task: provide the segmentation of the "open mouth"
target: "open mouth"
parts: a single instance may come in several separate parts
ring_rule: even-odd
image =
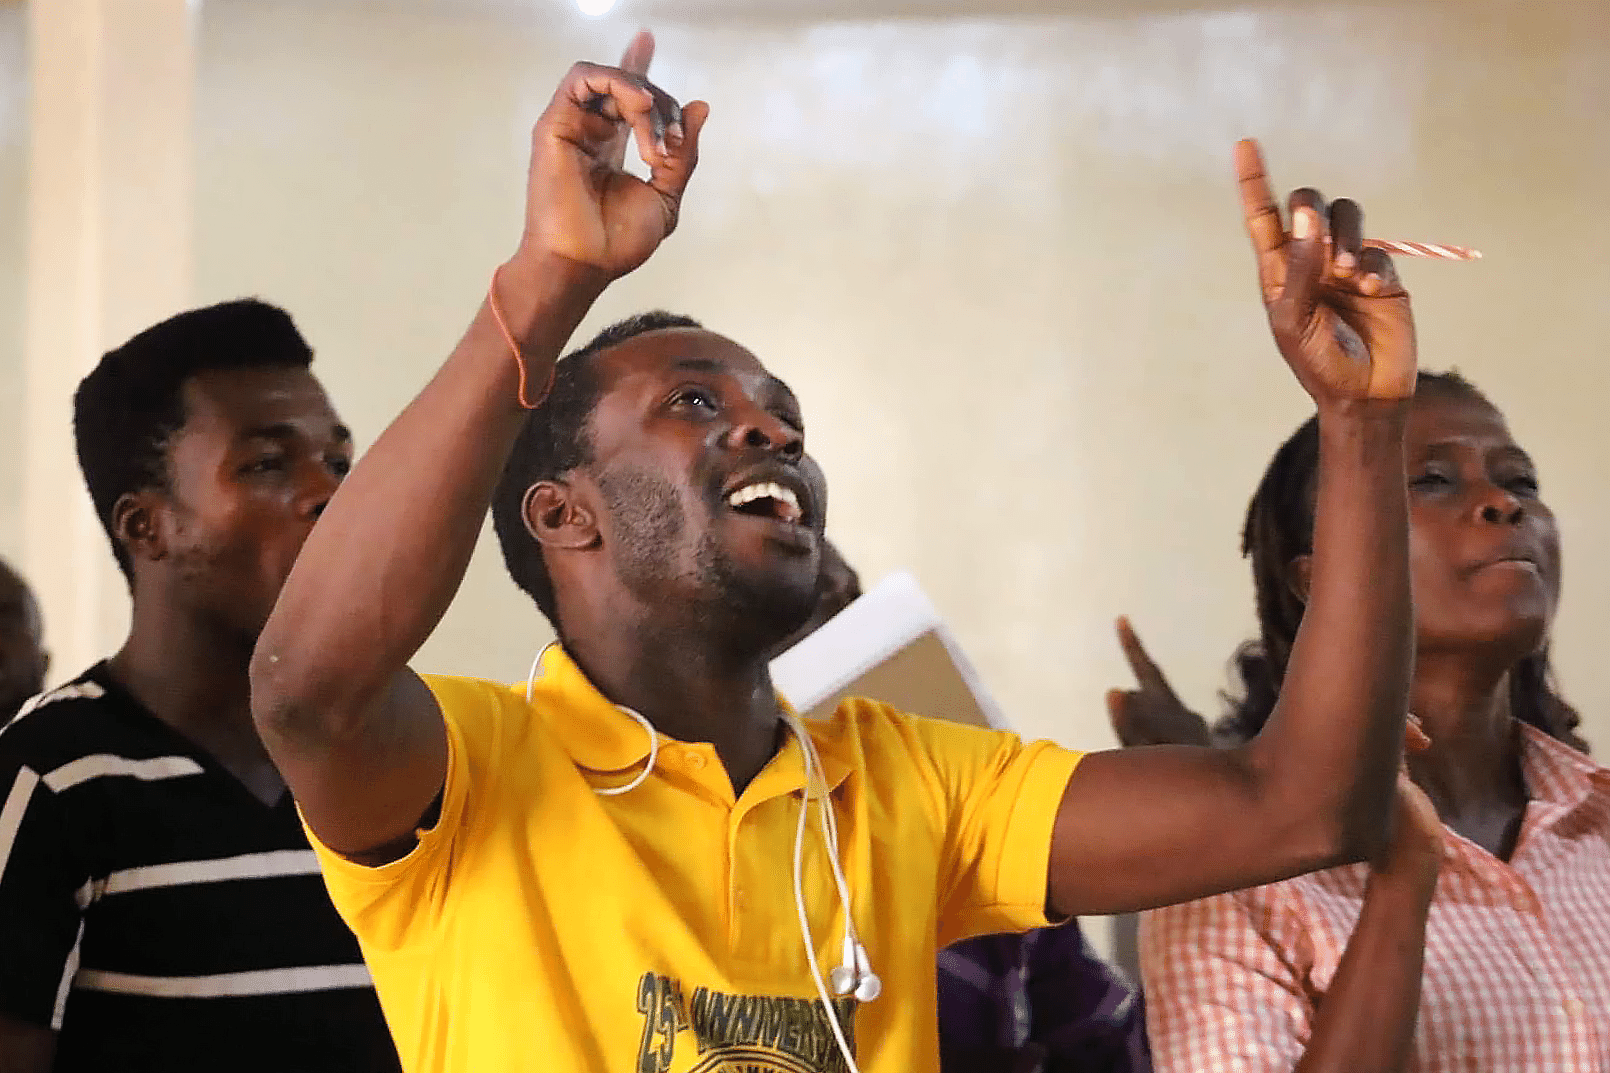
[[[766,518],[794,525],[803,524],[805,516],[796,493],[791,489],[771,481],[759,481],[742,486],[728,495],[726,500],[729,507],[738,513],[756,517]]]

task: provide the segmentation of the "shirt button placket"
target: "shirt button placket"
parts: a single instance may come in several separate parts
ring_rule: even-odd
[[[741,858],[739,844],[743,824],[753,809],[735,804],[728,813],[726,836],[725,902],[728,908],[727,927],[728,950],[737,955],[743,943],[745,933],[744,924],[751,885],[741,873]]]

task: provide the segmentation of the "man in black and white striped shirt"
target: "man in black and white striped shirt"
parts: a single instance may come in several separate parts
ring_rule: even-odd
[[[258,740],[249,715],[247,664],[259,630],[307,534],[350,464],[351,439],[309,369],[311,351],[282,310],[244,300],[188,312],[148,330],[106,355],[75,396],[75,430],[80,467],[134,597],[132,630],[119,652],[72,683],[29,702],[0,733],[0,1069],[8,1073],[223,1070],[292,1073],[396,1071],[397,1060],[356,942],[331,905],[290,797]]]

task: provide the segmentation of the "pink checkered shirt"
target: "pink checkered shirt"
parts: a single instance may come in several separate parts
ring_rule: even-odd
[[[1429,918],[1422,998],[1410,1070],[1430,1073],[1610,1073],[1610,771],[1529,727],[1524,727],[1523,771],[1531,796],[1513,858],[1507,864],[1449,830],[1447,853]],[[1141,953],[1149,1031],[1158,1073],[1268,1073],[1291,1070],[1304,1052],[1315,1010],[1332,979],[1359,914],[1367,866],[1354,865],[1147,913],[1141,927]]]

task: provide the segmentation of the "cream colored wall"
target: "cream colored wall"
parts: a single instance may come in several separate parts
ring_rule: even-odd
[[[1222,13],[1210,5],[1029,0],[778,0],[767,19],[721,16],[743,0],[635,0],[618,20],[582,21],[560,0],[498,6],[470,0],[208,0],[200,7],[195,169],[197,301],[255,292],[292,308],[321,352],[320,371],[363,441],[372,439],[447,351],[515,234],[527,128],[571,58],[611,56],[642,16],[661,32],[661,81],[714,102],[704,163],[678,235],[645,271],[610,293],[589,327],[653,304],[691,312],[751,346],[801,392],[814,449],[834,481],[833,534],[869,581],[898,566],[916,570],[1022,731],[1085,747],[1109,744],[1100,694],[1127,678],[1108,629],[1114,614],[1131,613],[1189,701],[1210,707],[1230,648],[1251,626],[1248,584],[1234,548],[1242,505],[1272,447],[1306,411],[1261,327],[1228,174],[1229,143],[1247,132],[1264,138],[1279,181],[1359,196],[1378,235],[1475,243],[1489,254],[1479,265],[1408,264],[1428,367],[1459,366],[1498,398],[1540,464],[1572,554],[1557,643],[1563,681],[1603,751],[1610,739],[1610,681],[1594,665],[1610,623],[1610,566],[1590,551],[1610,517],[1600,411],[1608,384],[1597,316],[1610,285],[1599,187],[1610,172],[1610,8],[1600,0],[1369,6],[1311,0]],[[0,2],[0,504],[19,502],[27,110],[24,6]],[[489,543],[421,666],[516,678],[548,631],[506,581]],[[0,556],[20,552],[20,519],[0,509]]]
[[[1075,13],[966,18],[659,20],[662,84],[713,103],[704,161],[678,234],[648,268],[607,295],[590,327],[650,305],[687,311],[751,346],[803,396],[813,449],[833,479],[832,533],[868,580],[899,566],[916,570],[1022,731],[1085,747],[1109,744],[1101,693],[1126,678],[1108,623],[1128,611],[1190,701],[1211,706],[1229,651],[1252,624],[1245,568],[1235,552],[1242,506],[1273,446],[1305,413],[1304,398],[1266,342],[1228,169],[1229,145],[1243,133],[1263,137],[1278,180],[1360,197],[1376,235],[1477,244],[1488,254],[1478,265],[1408,264],[1428,367],[1459,366],[1507,407],[1518,435],[1537,456],[1572,553],[1558,643],[1563,680],[1600,742],[1610,741],[1610,680],[1594,666],[1610,623],[1610,564],[1590,551],[1605,526],[1605,351],[1599,316],[1609,284],[1601,187],[1610,170],[1610,6],[1535,1],[1379,7],[1315,3],[1237,11],[1085,4]],[[634,22],[573,17],[566,6],[336,5],[327,0],[210,0],[203,10],[198,127],[198,299],[257,293],[290,306],[319,348],[322,374],[363,440],[371,440],[446,352],[516,233],[526,130],[570,59],[611,57]],[[547,630],[506,581],[490,543],[421,665],[518,678]]]
[[[20,379],[23,372],[23,322],[26,280],[26,246],[25,205],[27,166],[27,58],[25,10],[21,4],[0,4],[0,386],[0,492],[0,556],[15,564],[21,553],[22,529],[18,506],[22,498],[23,422]]]

